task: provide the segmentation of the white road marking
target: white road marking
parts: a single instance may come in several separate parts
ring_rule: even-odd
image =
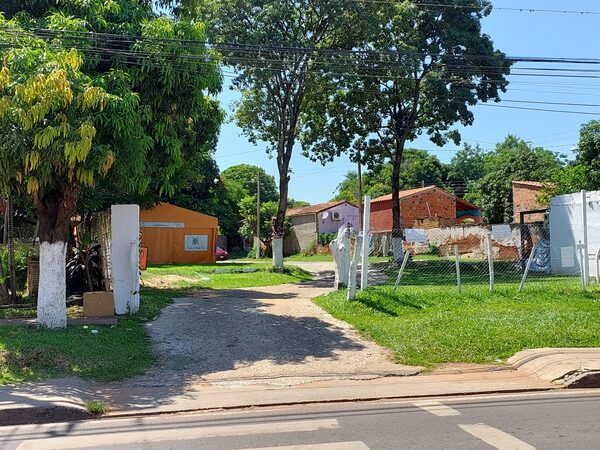
[[[456,416],[460,415],[460,412],[454,409],[439,402],[435,401],[420,401],[416,402],[412,402],[413,405],[418,407],[424,410],[437,416],[445,417],[448,416]]]
[[[500,450],[535,450],[535,447],[528,444],[509,434],[497,429],[484,424],[473,424],[471,425],[459,425],[460,428],[488,444]]]
[[[135,427],[132,431],[108,434],[89,434],[78,436],[65,436],[24,441],[18,446],[17,450],[37,449],[52,450],[68,449],[115,445],[123,445],[133,443],[187,440],[203,438],[252,435],[278,433],[303,432],[339,428],[339,422],[334,419],[324,419],[322,420],[314,420],[274,422],[234,425],[212,426],[207,427],[152,430],[145,431]]]
[[[342,442],[319,444],[300,445],[284,446],[272,447],[268,447],[249,449],[243,449],[246,450],[370,450],[370,448],[360,441],[355,441],[353,442]]]

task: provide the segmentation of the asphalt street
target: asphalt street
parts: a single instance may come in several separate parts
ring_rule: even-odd
[[[380,449],[483,449],[487,448],[510,449],[600,449],[600,389],[572,392],[565,391],[521,394],[355,403],[314,405],[197,414],[115,418],[70,423],[0,427],[0,449],[38,449],[42,450],[84,448],[105,449],[242,449],[351,450]]]

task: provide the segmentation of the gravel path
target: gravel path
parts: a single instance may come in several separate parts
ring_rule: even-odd
[[[407,375],[416,373],[417,368],[398,365],[391,362],[388,351],[363,338],[347,324],[334,318],[312,302],[312,298],[330,291],[333,283],[332,263],[293,263],[316,274],[316,281],[300,284],[216,291],[200,290],[191,298],[176,299],[173,304],[164,309],[157,320],[148,325],[153,344],[160,358],[157,366],[145,375],[127,383],[136,386],[168,386],[199,383],[223,386],[252,384],[291,385],[324,379],[341,378],[369,378],[387,375]]]

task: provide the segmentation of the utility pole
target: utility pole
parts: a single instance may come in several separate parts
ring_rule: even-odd
[[[256,249],[256,260],[260,259],[260,173],[257,173],[257,216],[256,235],[256,239],[255,243]]]
[[[363,196],[362,175],[362,171],[361,158],[360,151],[358,151],[357,156],[358,168],[357,173],[358,171],[358,190],[359,206],[358,204],[359,210],[359,228],[362,228],[363,220]]]

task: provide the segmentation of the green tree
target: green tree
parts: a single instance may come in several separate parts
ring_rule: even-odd
[[[275,178],[267,173],[263,168],[254,165],[246,164],[239,164],[228,168],[222,171],[221,175],[223,180],[226,184],[234,182],[241,186],[244,191],[244,196],[256,196],[257,188],[257,176],[260,181],[260,197],[263,202],[277,201],[278,196]]]
[[[458,195],[462,197],[469,191],[469,187],[484,176],[485,172],[484,166],[485,160],[485,152],[481,149],[479,145],[473,146],[467,143],[453,156],[448,166],[447,183],[448,187],[454,191]]]
[[[360,154],[364,161],[378,164],[386,160],[393,164],[389,182],[393,198],[393,235],[396,260],[401,258],[401,239],[403,234],[399,203],[400,177],[406,143],[415,139],[423,133],[427,133],[431,141],[440,146],[450,141],[459,144],[460,134],[452,128],[457,122],[464,126],[473,124],[474,116],[469,107],[489,100],[500,101],[499,93],[505,90],[508,83],[505,77],[509,72],[511,64],[501,52],[495,50],[490,37],[482,32],[480,20],[491,12],[491,1],[482,1],[472,7],[456,0],[458,8],[437,7],[433,4],[424,7],[417,2],[408,0],[400,2],[384,2],[370,7],[380,12],[375,29],[370,35],[361,60],[354,73],[341,77],[341,88],[332,93],[325,85],[319,104],[310,112],[311,131],[305,135],[304,144],[317,158],[326,161],[341,153]]]
[[[512,223],[513,215],[512,190],[512,181],[524,180],[529,181],[546,181],[551,178],[552,173],[561,168],[561,162],[556,154],[540,147],[533,147],[527,142],[510,134],[504,141],[496,145],[496,150],[486,155],[484,167],[486,173],[479,181],[474,184],[474,191],[467,196],[468,200],[473,202],[482,208],[485,219],[491,223]]]
[[[580,130],[580,136],[577,151],[576,161],[578,165],[583,166],[585,173],[585,183],[581,189],[592,190],[600,189],[600,120],[595,120],[583,125]]]
[[[297,0],[284,2],[261,0],[222,1],[215,0],[200,2],[180,2],[180,10],[191,12],[198,10],[194,5],[204,6],[200,11],[205,13],[208,21],[212,22],[216,40],[221,46],[225,62],[234,67],[237,73],[232,85],[242,93],[234,116],[237,123],[252,143],[267,142],[267,151],[276,158],[279,182],[278,208],[272,232],[275,239],[283,238],[290,177],[290,163],[296,141],[302,126],[302,112],[310,101],[312,92],[320,77],[319,72],[322,67],[319,51],[301,49],[336,48],[351,48],[355,32],[361,29],[357,24],[362,16],[357,13],[364,7],[360,2],[349,2],[345,0]],[[282,264],[282,246],[277,246],[278,251],[274,258],[275,266]],[[288,52],[281,47],[300,49]]]
[[[0,182],[5,186],[14,183],[24,186],[33,201],[39,226],[40,252],[40,290],[38,300],[38,325],[53,328],[66,326],[65,291],[65,269],[66,241],[71,217],[74,213],[78,195],[82,186],[92,186],[97,178],[107,174],[118,156],[122,156],[126,166],[127,157],[96,138],[98,129],[95,125],[111,116],[135,114],[136,97],[129,98],[108,92],[79,70],[84,60],[76,50],[53,50],[54,44],[21,34],[14,23],[6,21],[0,15],[0,45],[4,63],[0,74]],[[134,146],[127,150],[132,160],[137,160],[138,147]],[[135,176],[137,170],[131,170],[129,176]],[[137,180],[129,178],[134,187]]]
[[[310,205],[310,203],[306,201],[298,200],[292,198],[288,198],[288,206],[290,209],[293,208],[298,208],[308,206]]]
[[[272,256],[272,222],[277,212],[278,204],[277,202],[270,201],[261,203],[260,212],[260,241],[265,247],[265,256]],[[240,211],[243,218],[241,227],[239,231],[241,236],[249,242],[256,236],[257,221],[256,212],[256,196],[247,196],[240,203]],[[290,219],[286,218],[284,225],[284,235],[288,233],[291,227]]]
[[[345,200],[357,206],[359,202],[359,192],[358,173],[354,171],[348,171],[345,176],[341,183],[336,187],[337,194],[330,201],[338,201]]]

